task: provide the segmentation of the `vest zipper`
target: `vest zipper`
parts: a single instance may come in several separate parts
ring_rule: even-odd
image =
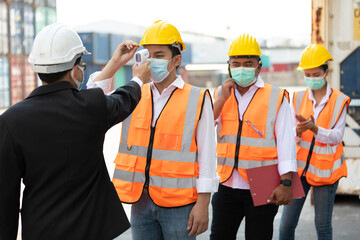
[[[243,120],[240,119],[240,115],[238,99],[236,98],[235,89],[234,90],[234,96],[237,103],[237,108],[239,120],[239,125],[238,129],[236,145],[235,154],[235,161],[233,170],[236,169],[238,169],[238,165],[239,159],[238,159],[241,142],[241,131],[242,133]],[[257,89],[251,99],[243,114],[243,119],[245,119],[245,114],[247,110],[250,105],[256,94],[259,89]],[[231,172],[231,174],[230,177],[232,174]]]
[[[151,162],[153,146],[153,142],[155,133],[155,125],[153,128],[151,125],[151,129],[149,142],[147,154],[147,158],[145,170],[145,186],[148,186],[149,184],[149,173]]]
[[[150,88],[151,93],[152,107],[152,116],[150,128],[150,136],[148,148],[147,153],[146,165],[145,170],[145,181],[144,185],[145,187],[149,185],[149,174],[152,156],[153,146],[155,131],[155,127],[156,129],[157,122],[161,115],[167,104],[171,98],[173,94],[178,88],[175,88],[170,95],[167,101],[164,106],[155,122],[154,126],[152,126],[152,123],[154,115],[154,111],[153,94],[152,90]]]
[[[315,136],[314,136],[311,143],[308,156],[307,157],[306,165],[301,175],[302,176],[306,176],[306,174],[310,164],[310,161],[312,154],[315,143]]]
[[[243,121],[239,119],[239,126],[237,135],[236,148],[235,155],[235,159],[234,168],[237,169],[238,169],[238,164],[239,160],[238,158],[239,154],[239,150],[241,142],[241,136]]]

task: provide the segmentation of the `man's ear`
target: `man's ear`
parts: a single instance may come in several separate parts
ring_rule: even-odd
[[[179,54],[175,57],[175,65],[176,67],[180,66],[182,60],[182,56],[183,55]]]
[[[258,76],[261,70],[262,66],[262,62],[263,61],[259,60],[259,63],[255,71],[256,71],[256,76]]]

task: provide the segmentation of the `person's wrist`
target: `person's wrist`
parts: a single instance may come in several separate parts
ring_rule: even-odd
[[[290,187],[292,185],[292,181],[289,179],[283,179],[281,180],[280,181],[280,185],[287,186],[285,187]]]

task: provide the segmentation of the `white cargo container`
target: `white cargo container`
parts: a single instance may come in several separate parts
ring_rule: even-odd
[[[329,63],[330,73],[329,78],[330,82],[333,87],[342,91],[352,99],[346,121],[347,125],[346,127],[343,141],[346,161],[348,168],[348,177],[340,180],[337,193],[346,194],[360,195],[360,125],[359,127],[360,119],[360,0],[312,0],[312,42],[322,44],[327,48],[335,61]]]

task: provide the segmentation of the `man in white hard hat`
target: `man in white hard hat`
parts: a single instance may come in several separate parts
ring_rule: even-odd
[[[54,24],[44,28],[36,37],[29,59],[33,70],[38,74],[44,85],[37,88],[23,101],[13,106],[0,116],[0,239],[16,239],[18,230],[20,186],[21,179],[25,186],[21,211],[23,240],[56,239],[113,239],[129,228],[129,223],[106,169],[103,154],[103,140],[107,130],[130,115],[141,98],[141,86],[151,78],[150,68],[148,63],[133,67],[133,79],[125,86],[117,89],[111,96],[105,96],[101,89],[77,90],[82,80],[85,66],[81,59],[82,54],[88,54],[77,33],[66,25]],[[104,72],[114,72],[129,60],[138,47],[131,41],[120,44],[111,60],[111,66],[106,66]]]

